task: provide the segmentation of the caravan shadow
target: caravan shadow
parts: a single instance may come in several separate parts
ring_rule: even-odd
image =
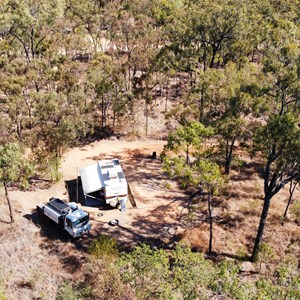
[[[69,180],[65,182],[66,189],[69,197],[69,201],[72,202],[79,203],[84,206],[95,207],[100,207],[98,208],[102,210],[106,210],[113,209],[108,205],[106,204],[104,200],[103,201],[95,199],[89,196],[85,197],[83,191],[82,187],[81,178],[79,175],[76,179]]]

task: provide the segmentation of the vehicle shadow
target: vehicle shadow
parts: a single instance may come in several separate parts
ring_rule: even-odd
[[[90,242],[86,244],[86,236],[81,238],[75,239],[72,237],[65,231],[57,227],[53,221],[45,219],[43,220],[39,217],[37,212],[34,209],[31,214],[27,214],[23,216],[23,217],[31,222],[40,229],[39,236],[39,240],[38,238],[40,248],[47,251],[49,255],[53,255],[57,257],[68,271],[72,273],[79,269],[85,261],[86,257],[82,254],[87,251]],[[80,251],[73,251],[78,250]]]

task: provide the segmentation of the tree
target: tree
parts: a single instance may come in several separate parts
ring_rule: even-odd
[[[5,194],[9,208],[11,223],[14,222],[13,210],[11,204],[8,191],[8,185],[15,182],[21,182],[25,183],[31,174],[33,170],[32,165],[25,161],[21,154],[21,150],[18,144],[12,143],[8,143],[0,147],[0,180],[4,185],[5,190]]]
[[[300,170],[300,132],[298,119],[290,113],[285,113],[287,114],[271,116],[267,123],[267,124],[258,131],[256,137],[256,143],[266,156],[266,160],[264,172],[264,202],[259,225],[255,242],[251,258],[252,261],[256,260],[262,238],[271,200],[284,186],[290,182],[299,178]]]
[[[297,180],[292,180],[290,181],[289,192],[289,196],[287,204],[282,218],[282,224],[283,226],[287,215],[290,204],[292,203],[293,197],[295,190],[299,183],[299,179]]]
[[[300,172],[300,139],[299,116],[299,99],[298,95],[300,86],[299,81],[299,70],[300,50],[299,46],[289,42],[289,34],[284,31],[281,35],[284,35],[287,40],[283,45],[279,41],[275,40],[267,53],[267,58],[264,63],[264,72],[266,76],[263,88],[265,95],[265,102],[268,109],[264,116],[266,122],[259,129],[256,134],[255,143],[258,150],[262,151],[265,158],[264,175],[264,202],[255,242],[252,253],[251,260],[254,261],[257,257],[262,238],[271,200],[284,186],[293,180],[298,181]]]
[[[202,139],[211,136],[213,133],[213,129],[210,127],[206,127],[198,121],[190,121],[186,125],[182,125],[178,126],[176,130],[168,136],[168,142],[167,140],[166,150],[170,150],[177,154],[180,154],[180,151],[185,151],[186,159],[186,164],[190,164],[190,151],[201,148],[202,146]]]
[[[210,234],[208,252],[212,253],[213,226],[212,203],[212,196],[216,194],[219,188],[223,183],[221,173],[218,165],[207,158],[207,150],[203,144],[203,138],[209,137],[212,133],[212,129],[205,126],[197,121],[193,121],[184,126],[179,126],[174,133],[169,135],[168,142],[165,148],[166,150],[171,151],[164,159],[164,167],[170,176],[176,178],[187,187],[192,186],[201,191],[205,191],[207,193],[208,217],[210,228]],[[180,150],[186,150],[186,161],[180,154]],[[193,161],[190,160],[190,151],[192,151]]]
[[[236,119],[232,118],[228,118],[224,120],[223,120],[218,129],[220,134],[222,135],[221,145],[222,146],[220,147],[225,149],[225,174],[229,176],[232,161],[235,144],[237,140],[241,137],[245,130],[245,123],[243,119],[239,118]]]
[[[215,163],[211,161],[207,160],[199,160],[192,166],[193,172],[193,177],[192,181],[193,185],[206,191],[207,193],[208,214],[210,229],[209,245],[208,249],[208,253],[212,253],[213,226],[212,202],[212,197],[217,193],[219,188],[222,186],[223,182],[219,166]]]
[[[5,14],[6,21],[3,29],[3,33],[10,36],[18,42],[23,50],[28,64],[46,50],[51,43],[49,39],[51,37],[51,33],[58,18],[62,17],[63,13],[63,1],[57,0],[52,2],[44,1],[22,1],[6,1],[5,6],[6,9]]]

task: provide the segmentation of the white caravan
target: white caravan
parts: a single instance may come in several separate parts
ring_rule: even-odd
[[[122,210],[125,210],[125,205],[128,199],[128,186],[122,168],[118,159],[112,159],[110,160],[101,160],[94,164],[80,169],[81,180],[82,184],[83,191],[85,198],[104,199],[106,203],[115,208],[120,203]]]

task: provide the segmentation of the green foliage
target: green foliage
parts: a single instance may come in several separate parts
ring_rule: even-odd
[[[0,181],[5,183],[18,182],[22,185],[25,186],[29,177],[33,172],[33,167],[23,156],[19,145],[15,143],[8,143],[0,147]]]
[[[183,244],[178,244],[174,250],[167,255],[165,251],[161,250],[151,250],[149,246],[143,245],[136,248],[133,252],[126,255],[121,260],[122,277],[125,282],[130,284],[137,294],[139,299],[156,299],[157,297],[161,299],[200,299],[204,299],[211,294],[210,289],[215,293],[226,295],[235,299],[248,299],[247,297],[251,295],[251,289],[240,280],[238,276],[239,268],[234,263],[230,263],[225,261],[218,266],[205,259],[201,253],[193,253],[189,247]]]
[[[256,283],[256,293],[257,299],[278,299],[282,300],[286,299],[290,299],[294,300],[299,299],[300,294],[299,283],[300,282],[299,271],[296,275],[293,271],[289,277],[289,281],[285,282],[279,281],[274,283],[268,278],[263,278],[259,279]],[[282,268],[282,264],[279,268]]]
[[[184,126],[180,125],[175,131],[168,136],[168,141],[164,151],[169,154],[164,157],[164,170],[168,173],[171,178],[177,178],[182,186],[185,188],[191,185],[201,185],[202,183],[204,189],[210,184],[209,179],[213,185],[213,181],[217,182],[217,177],[220,173],[216,174],[218,167],[213,163],[202,159],[209,152],[203,144],[203,139],[210,137],[213,133],[213,129],[210,127],[206,127],[198,121],[191,121]],[[181,155],[181,151],[185,151],[186,155],[186,159]],[[192,156],[194,161],[190,161]],[[202,173],[207,171],[207,175]]]
[[[257,261],[261,263],[267,263],[271,261],[275,257],[274,252],[274,251],[271,246],[266,243],[261,243],[259,247],[258,258],[257,256]]]
[[[227,261],[223,261],[216,269],[213,280],[210,282],[210,286],[215,292],[220,294],[224,294],[235,299],[247,299],[251,298],[252,290],[251,285],[245,283],[240,280],[239,275],[239,269],[238,265],[234,262]]]
[[[198,160],[193,167],[194,173],[193,182],[196,186],[199,185],[204,189],[209,191],[209,192],[213,194],[217,194],[219,189],[223,185],[224,181],[221,175],[220,169],[218,165],[214,162],[202,160]]]
[[[73,284],[72,284],[68,282],[64,282],[58,289],[57,291],[56,300],[81,300],[86,299],[81,296],[81,292],[76,289]]]
[[[297,271],[298,265],[297,261],[294,257],[288,256],[286,256],[280,263],[276,271],[276,275],[278,283],[283,286],[289,286],[293,281],[296,282],[297,275],[298,269]],[[299,279],[299,273],[298,275],[298,281]]]
[[[167,144],[166,149],[178,153],[182,150],[189,152],[189,147],[193,147],[198,150],[202,145],[201,143],[203,139],[212,135],[214,130],[210,127],[206,127],[199,122],[195,121],[191,121],[184,126],[180,125],[175,131],[175,132],[169,135]]]
[[[98,238],[94,239],[90,246],[89,245],[88,253],[92,255],[93,257],[98,258],[104,258],[108,260],[114,260],[118,257],[119,253],[118,246],[116,240],[108,236],[102,235],[101,234]]]
[[[136,248],[133,252],[126,255],[121,260],[122,279],[129,283],[135,291],[139,299],[157,299],[157,297],[160,299],[195,299],[201,295],[205,297],[208,294],[202,289],[206,283],[206,275],[210,274],[212,267],[208,261],[204,260],[203,255],[199,253],[193,253],[189,247],[183,244],[179,244],[169,255],[163,250],[153,250],[147,245],[142,245]]]
[[[169,277],[169,260],[166,252],[162,250],[153,250],[147,245],[142,244],[141,246],[136,247],[133,252],[123,256],[120,262],[120,266],[122,271],[122,277],[124,281],[132,286],[136,292],[138,299],[146,299],[155,293],[160,299],[171,299],[171,288],[166,279]]]
[[[0,278],[0,300],[6,300],[8,299],[5,294],[5,290],[6,288],[5,283],[3,278]]]
[[[214,269],[213,265],[207,260],[206,261],[201,253],[193,253],[190,248],[186,245],[182,244],[178,244],[174,250],[171,256],[171,282],[174,287],[173,289],[178,290],[180,296],[179,299],[196,299],[200,297],[203,298],[207,297],[207,291],[202,287],[206,287],[209,283],[210,277],[212,276]]]
[[[260,275],[252,281],[246,281],[240,275],[239,263],[229,260],[223,260],[218,263],[205,259],[202,253],[192,251],[190,247],[180,241],[173,250],[151,249],[149,245],[142,244],[129,253],[120,253],[118,257],[111,261],[104,255],[96,257],[89,261],[85,281],[74,284],[72,282],[61,284],[57,294],[57,299],[125,299],[176,299],[180,300],[207,299],[220,296],[230,299],[294,299],[298,299],[300,294],[299,286],[300,280],[298,267],[295,259],[287,257],[279,264],[272,281],[264,275]]]
[[[113,262],[104,258],[93,259],[89,261],[87,265],[86,264],[87,269],[85,273],[86,277],[86,280],[77,285],[85,299],[110,299],[121,300],[126,299],[130,300],[137,299],[133,296],[133,292],[128,285],[122,280],[121,275],[122,270],[118,266],[117,262]]]
[[[300,201],[296,201],[293,205],[292,210],[294,214],[295,214],[297,219],[299,220],[300,218]]]

